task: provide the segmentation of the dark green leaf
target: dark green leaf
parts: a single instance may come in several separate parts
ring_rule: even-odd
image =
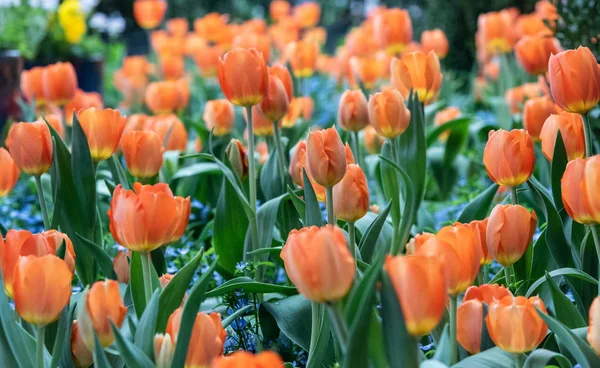
[[[499,368],[514,367],[514,356],[510,353],[504,351],[497,347],[493,348],[467,358],[452,366],[452,368]]]
[[[296,194],[292,188],[288,185],[288,193],[296,210],[303,220],[306,212],[306,207],[304,201]]]
[[[96,224],[96,182],[94,162],[92,160],[86,136],[76,116],[73,118],[72,141],[72,163],[73,181],[75,192],[73,193],[76,197],[79,204],[78,216],[82,222],[83,230],[79,233],[88,237],[92,232]]]
[[[528,356],[524,364],[524,368],[533,368],[544,367],[550,364],[554,360],[558,363],[560,368],[572,368],[573,366],[565,356],[559,353],[544,349],[536,349]]]
[[[65,345],[69,345],[70,349],[70,343],[64,343],[67,341],[71,341],[66,337],[69,336],[70,338],[70,334],[73,317],[73,313],[75,308],[75,303],[71,307],[67,306],[63,309],[60,318],[58,322],[58,327],[56,333],[52,350],[52,358],[51,362],[50,367],[54,367],[58,366]],[[67,336],[67,331],[69,333]]]
[[[591,276],[584,272],[577,269],[569,268],[561,268],[549,272],[548,276],[552,278],[562,276],[572,276],[579,279],[586,281],[592,284],[597,285],[598,281]],[[527,297],[533,295],[537,288],[548,280],[546,276],[544,276],[535,281],[527,291],[525,295]]]
[[[108,360],[100,342],[96,333],[94,331],[94,344],[93,355],[94,367],[97,368],[111,368],[111,365]]]
[[[301,295],[295,295],[276,301],[263,303],[262,305],[275,319],[279,328],[287,337],[306,351],[309,351],[310,346],[311,324],[311,303]]]
[[[574,305],[558,287],[554,281],[546,271],[546,280],[550,288],[552,296],[555,316],[566,325],[570,329],[587,326],[587,324],[585,320]]]
[[[156,326],[159,309],[159,297],[160,291],[156,289],[137,325],[134,338],[135,345],[148,357],[152,357],[154,353],[154,337],[156,330]]]
[[[428,147],[434,144],[437,140],[440,135],[447,131],[451,131],[464,129],[469,127],[473,119],[472,117],[462,117],[448,122],[436,127],[427,133],[426,139],[426,143]]]
[[[231,273],[235,272],[237,263],[243,260],[244,244],[247,229],[249,229],[249,221],[247,216],[239,215],[243,212],[244,208],[237,195],[235,189],[228,180],[223,180],[222,189],[218,199],[215,214],[213,237],[212,241],[215,252],[219,257],[219,265]]]
[[[375,248],[378,239],[388,216],[390,212],[392,203],[393,202],[389,201],[385,208],[379,213],[375,219],[369,226],[366,231],[363,235],[359,244],[359,248],[361,253],[362,259],[367,263],[371,261]]]
[[[323,217],[321,212],[320,207],[310,181],[306,173],[304,167],[302,171],[304,186],[305,216],[304,226],[321,226],[324,224]]]
[[[467,204],[464,208],[459,217],[457,221],[463,223],[467,223],[476,220],[483,220],[488,214],[492,203],[498,189],[498,184],[494,183],[484,191]]]
[[[563,208],[561,185],[561,180],[567,164],[568,160],[566,150],[563,141],[560,129],[557,133],[555,145],[552,160],[552,193],[555,206],[558,212]]]
[[[222,296],[234,290],[241,289],[248,293],[279,293],[285,295],[292,295],[297,294],[296,288],[287,286],[277,285],[258,282],[249,277],[238,277],[224,283],[221,285],[206,293],[206,297],[211,297]]]
[[[128,190],[133,188],[133,184],[130,181],[125,170],[115,155],[113,155],[106,160],[112,175],[113,181],[115,185],[120,184],[126,189]]]
[[[146,306],[146,302],[141,257],[147,255],[133,250],[130,262],[130,283],[129,283],[134,309],[138,318],[141,318]],[[153,266],[151,267],[152,290],[160,287],[158,277]]]
[[[249,310],[253,308],[253,306],[251,305],[246,305],[246,306],[239,309],[235,311],[235,312],[228,316],[222,321],[222,325],[225,329],[238,318],[243,315]]]
[[[217,164],[208,162],[200,162],[184,167],[180,169],[175,173],[171,179],[172,180],[190,177],[192,176],[204,174],[220,174],[221,172],[219,167]]]
[[[99,266],[102,273],[105,277],[115,280],[117,279],[114,269],[113,263],[111,259],[108,255],[100,246],[89,240],[77,233],[76,236],[80,240],[81,244],[85,246],[88,251],[94,258]]]
[[[110,323],[115,339],[115,344],[120,354],[120,356],[128,368],[153,368],[154,366],[153,362],[146,354],[146,353],[137,346],[123,337],[118,329],[111,320]],[[153,339],[153,335],[149,336],[154,340]]]

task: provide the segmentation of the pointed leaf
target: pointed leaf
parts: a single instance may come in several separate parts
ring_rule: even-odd
[[[156,289],[137,325],[134,338],[135,345],[148,357],[152,357],[154,353],[154,336],[156,332],[156,326],[159,309],[159,297],[160,291]]]
[[[303,168],[302,172],[303,176],[304,187],[305,215],[304,226],[323,226],[324,223],[322,213],[313,188],[304,168]]]
[[[482,220],[488,215],[491,205],[496,194],[499,186],[494,183],[484,191],[467,204],[462,211],[457,221],[463,223],[467,223],[476,220]]]

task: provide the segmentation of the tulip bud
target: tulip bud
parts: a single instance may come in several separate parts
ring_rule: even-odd
[[[187,147],[188,134],[184,125],[180,119],[175,114],[171,114],[152,118],[147,124],[149,128],[159,135],[160,140],[167,151],[171,151],[175,150],[180,151],[185,151]]]
[[[339,103],[338,112],[338,125],[345,130],[350,131],[357,132],[369,125],[369,121],[368,102],[361,90],[347,90],[342,95]]]
[[[239,350],[228,356],[218,357],[214,362],[212,368],[235,368],[239,367],[268,368],[278,368],[283,367],[284,363],[280,356],[276,353],[271,351],[263,351],[255,355],[243,350]]]
[[[426,54],[420,51],[403,54],[400,59],[394,58],[391,63],[391,82],[394,87],[398,89],[405,99],[408,99],[411,90],[417,93],[419,100],[425,104],[432,102],[437,97],[442,81],[442,77],[439,60],[436,54],[432,51]]]
[[[183,234],[187,226],[191,209],[189,198],[175,197],[167,184],[161,183],[154,185],[143,185],[139,183],[134,183],[134,190],[125,190],[120,184],[115,188],[108,214],[110,225],[110,230],[116,242],[131,250],[142,252],[149,252],[165,244],[178,240]],[[128,221],[135,218],[135,222]]]
[[[599,323],[600,319],[600,297],[596,297],[592,303],[589,310],[589,325],[587,329],[587,341],[598,355],[600,355],[600,327]]]
[[[164,149],[159,135],[152,131],[131,131],[123,135],[120,143],[128,170],[135,178],[151,178],[158,174],[163,162],[163,155]]]
[[[213,100],[207,101],[204,110],[203,118],[205,122],[206,127],[209,131],[213,131],[214,136],[222,136],[230,133],[233,128],[235,117],[234,106],[226,99],[221,99],[217,100]]]
[[[100,110],[92,107],[78,112],[78,119],[85,134],[87,139],[92,159],[97,162],[107,159],[113,154],[118,146],[126,121],[126,117],[122,116],[119,110],[108,109]]]
[[[445,34],[442,30],[438,29],[433,30],[425,31],[421,34],[421,43],[423,47],[423,51],[426,53],[433,51],[435,52],[439,59],[443,59],[447,54],[449,50],[449,44]]]
[[[111,322],[117,327],[121,327],[125,319],[127,309],[124,305],[120,294],[118,282],[113,280],[96,281],[89,290],[85,290],[80,303],[78,306],[78,318],[80,333],[85,344],[90,350],[94,350],[94,332],[95,332],[102,347],[107,347],[113,343],[114,337],[111,326]]]
[[[298,24],[302,28],[309,28],[314,26],[319,23],[321,9],[318,3],[312,1],[307,2],[296,5],[293,9],[293,15],[294,19]]]
[[[388,255],[385,261],[384,268],[390,279],[400,303],[408,332],[413,336],[420,337],[430,332],[439,322],[445,312],[446,286],[446,278],[442,266],[436,258],[423,255],[393,256]],[[418,299],[415,295],[419,295]]]
[[[0,172],[2,172],[2,175],[0,175],[0,197],[3,197],[9,194],[16,184],[19,178],[20,173],[19,169],[15,163],[9,152],[4,148],[0,146]]]
[[[392,8],[383,10],[377,13],[373,20],[373,30],[375,39],[381,49],[385,49],[390,55],[395,55],[403,52],[412,39],[412,23],[408,11],[403,9]]]
[[[306,144],[307,162],[306,160],[307,171],[312,179],[319,184],[326,187],[332,187],[341,181],[346,171],[346,160],[344,148],[340,137],[335,128],[330,128],[310,133]]]
[[[546,96],[529,99],[524,105],[523,118],[523,125],[526,131],[527,131],[534,141],[539,141],[542,128],[548,118],[553,114],[559,114],[561,111],[555,103],[547,96]]]
[[[117,276],[118,281],[125,284],[129,284],[130,274],[130,270],[129,257],[128,252],[123,251],[119,251],[115,257],[113,261],[113,266],[115,273]]]
[[[517,129],[509,131],[500,130],[496,131],[490,131],[483,155],[483,161],[489,177],[496,183],[503,186],[517,186],[527,181],[533,172],[535,163],[535,153],[532,139],[526,131]]]
[[[283,248],[280,255],[283,260],[287,274],[300,293],[310,300],[316,302],[336,302],[347,294],[352,285],[355,272],[355,262],[348,248],[347,240],[340,228],[328,225],[322,228],[313,226],[291,231]]]
[[[24,172],[31,175],[37,176],[47,172],[52,163],[53,153],[53,145],[49,128],[45,123],[38,121],[30,123],[17,123],[12,125],[9,131],[6,141],[6,145],[16,165]],[[37,144],[30,144],[35,141]]]
[[[386,89],[370,96],[368,106],[369,119],[373,127],[378,134],[387,138],[392,139],[403,133],[407,128],[410,123],[411,117],[411,112],[405,105],[401,94],[397,90]]]
[[[261,102],[267,93],[268,83],[268,73],[266,64],[260,52],[253,48],[249,49],[236,48],[219,58],[218,67],[218,74],[221,87],[228,100],[237,105],[246,107],[256,105]]]
[[[543,341],[546,336],[548,329],[547,325],[539,315],[536,308],[547,314],[545,306],[543,302],[539,297],[533,296],[528,299],[522,296],[506,296],[501,299],[495,301],[489,305],[486,321],[487,330],[493,342],[504,351],[516,354],[521,354],[533,350]]]
[[[61,62],[47,66],[43,69],[42,78],[42,86],[45,100],[56,103],[61,106],[62,106],[69,102],[75,95],[77,88],[77,76],[74,68],[72,64],[68,62],[64,63]]]
[[[567,50],[550,56],[548,66],[549,81],[554,101],[561,108],[566,111],[574,113],[585,113],[592,109],[600,100],[600,68],[596,59],[589,48],[581,46],[575,50]]]
[[[542,35],[536,35],[523,37],[515,46],[515,53],[517,60],[523,69],[529,73],[534,75],[545,74],[548,70],[548,61],[551,55],[556,54],[559,52],[556,42],[554,38]]]
[[[525,207],[518,205],[496,205],[490,214],[486,231],[486,241],[489,253],[494,259],[504,267],[509,267],[521,258],[532,240],[537,223],[537,218],[535,211],[529,212]]]
[[[13,294],[15,309],[22,319],[35,326],[44,326],[57,320],[62,310],[69,302],[71,295],[71,285],[72,275],[65,262],[53,254],[40,257],[33,256],[19,257],[14,267]]]
[[[36,105],[40,106],[45,104],[43,86],[43,67],[34,67],[33,69],[27,70],[22,71],[20,79],[20,88],[23,94],[28,101],[31,101],[35,99]]]
[[[540,135],[540,139],[542,143],[542,151],[548,160],[552,161],[558,131],[560,131],[561,135],[567,155],[568,160],[585,157],[585,138],[583,122],[581,115],[562,111],[559,115],[553,114],[548,117],[541,130]]]
[[[349,164],[346,169],[346,173],[341,181],[333,187],[334,208],[334,212],[337,218],[348,223],[353,223],[365,216],[369,208],[369,194],[367,180],[363,171],[357,164]]]
[[[277,122],[286,115],[289,105],[289,101],[286,89],[282,81],[275,74],[269,74],[269,87],[265,96],[258,106],[258,109],[262,115],[272,122]]]
[[[93,355],[89,348],[85,344],[79,331],[79,324],[77,320],[74,320],[71,327],[70,344],[71,353],[73,361],[76,367],[81,368],[88,368],[93,362]]]
[[[159,334],[161,333],[155,335],[154,342],[154,353],[156,368],[170,368],[174,354],[175,350],[175,343],[172,339],[170,334]]]
[[[279,78],[283,84],[289,101],[290,103],[294,98],[294,89],[293,80],[291,75],[287,67],[279,64],[276,64],[268,68],[269,77],[274,76]]]
[[[318,43],[300,40],[288,44],[285,51],[285,55],[291,66],[293,72],[296,78],[302,78],[309,77],[313,74],[316,67],[317,57],[319,53]]]
[[[135,0],[133,6],[134,17],[138,25],[142,28],[148,30],[153,29],[158,27],[162,21],[167,9],[167,2],[164,0]]]
[[[232,139],[228,145],[226,149],[226,153],[233,170],[238,176],[242,181],[248,174],[248,160],[246,152],[240,141],[236,139]]]

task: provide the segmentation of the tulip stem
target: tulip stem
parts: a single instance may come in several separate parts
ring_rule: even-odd
[[[244,260],[247,260],[247,255],[248,251],[252,251],[259,248],[258,239],[258,226],[256,218],[257,205],[256,176],[256,169],[254,156],[255,152],[252,116],[252,107],[246,105],[248,135],[248,157],[249,179],[249,198],[251,210],[254,215],[250,220],[250,227],[252,243],[251,249],[244,252]]]
[[[356,237],[355,224],[354,222],[350,222],[348,223],[349,243],[349,249],[351,253],[352,253],[355,260],[355,265],[356,265],[358,257],[358,248],[356,244]]]
[[[514,205],[518,205],[519,204],[517,188],[516,186],[511,186],[511,200]]]
[[[522,368],[523,366],[524,355],[522,354],[513,354],[515,363],[515,367],[518,368]]]
[[[36,186],[41,209],[42,213],[44,226],[45,230],[49,230],[50,228],[50,223],[47,206],[45,199],[43,188],[41,181],[41,175],[36,175],[35,178]]]
[[[44,368],[45,364],[44,363],[44,354],[45,332],[45,328],[46,327],[42,326],[37,328],[36,351],[36,357],[37,367],[40,368]]]
[[[594,243],[598,258],[600,264],[600,237],[598,233],[598,229],[596,225],[589,225],[590,232],[591,232],[593,237]],[[599,286],[598,295],[600,295],[600,283]]]
[[[151,269],[152,265],[149,259],[149,253],[145,252],[141,252],[140,254],[142,265],[142,271],[144,287],[144,291],[146,304],[150,301],[152,294],[152,286]]]
[[[279,165],[282,184],[283,184],[282,189],[286,190],[285,189],[287,166],[286,162],[285,153],[283,149],[283,145],[282,144],[280,131],[279,127],[278,122],[273,122],[275,143]]]
[[[583,123],[584,127],[585,147],[586,157],[590,157],[593,156],[593,131],[592,133],[588,112],[587,112],[583,114],[582,115]]]
[[[457,297],[458,296],[454,295],[450,297],[450,312],[449,310],[450,318],[450,337],[449,341],[450,357],[450,365],[456,364],[457,360],[457,351],[458,353],[457,346]]]
[[[506,288],[510,288],[509,287],[511,281],[510,268],[508,267],[504,267],[505,278],[505,282]]]
[[[348,330],[345,322],[343,316],[340,303],[338,302],[334,302],[329,304],[328,303],[330,314],[332,320],[334,329],[343,353],[345,353],[347,348],[346,344],[348,340]]]
[[[359,133],[360,132],[356,131],[354,133],[353,131],[354,143],[355,149],[354,149],[356,157],[356,161],[361,167],[363,166],[361,148],[360,146]]]
[[[326,188],[325,186],[326,192],[326,200],[327,216],[328,224],[333,225],[337,224],[336,223],[333,204],[333,187],[331,186],[327,186]]]

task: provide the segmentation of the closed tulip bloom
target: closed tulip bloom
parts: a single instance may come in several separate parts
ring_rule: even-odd
[[[127,284],[129,283],[130,275],[130,268],[129,257],[128,252],[122,251],[118,251],[117,255],[113,258],[113,268],[119,282]]]
[[[302,96],[304,97],[298,97],[297,99],[299,100],[300,108],[301,115],[304,121],[309,121],[312,116],[314,108],[314,101],[311,97],[307,96]]]
[[[426,54],[420,51],[403,54],[400,59],[394,58],[391,63],[391,82],[402,94],[405,99],[408,98],[411,89],[418,94],[419,100],[425,104],[428,104],[436,98],[440,89],[442,78],[441,70],[439,60],[436,54],[432,51]]]
[[[21,73],[20,82],[20,87],[23,94],[28,101],[35,99],[37,105],[39,106],[45,104],[44,98],[45,98],[43,87],[43,67],[35,67],[29,70],[25,70]]]
[[[527,181],[533,172],[535,161],[535,155],[532,138],[525,130],[515,130],[508,131],[502,130],[494,131],[490,131],[487,143],[484,150],[483,159],[484,164],[489,177],[496,183],[503,186],[517,186]]]
[[[163,162],[163,153],[164,151],[163,144],[158,134],[153,131],[141,130],[143,131],[131,131],[123,135],[120,142],[121,147],[128,170],[135,178],[151,178],[158,174]]]
[[[300,41],[292,42],[286,46],[285,55],[291,66],[293,72],[296,78],[310,77],[314,73],[319,52],[318,43],[301,40]]]
[[[518,205],[499,205],[494,207],[489,217],[488,224],[486,230],[486,241],[489,254],[499,263],[504,267],[509,267],[521,258],[527,249],[533,238],[537,223],[537,217],[535,211],[529,212],[525,207]]]
[[[548,60],[552,54],[557,54],[559,51],[556,40],[550,36],[537,35],[533,36],[527,36],[521,39],[515,46],[515,53],[517,60],[524,70],[533,75],[545,74],[548,69]]]
[[[190,198],[175,197],[167,184],[161,183],[152,186],[135,183],[134,190],[125,190],[120,184],[115,188],[108,214],[110,225],[110,230],[115,240],[132,251],[149,252],[163,245],[177,240],[183,235],[188,223],[190,212]]]
[[[307,140],[307,163],[307,171],[311,178],[319,184],[326,187],[332,187],[341,181],[346,171],[346,160],[344,147],[336,128],[330,128],[317,131],[311,132]]]
[[[177,116],[173,114],[155,117],[148,123],[148,127],[156,133],[157,133],[166,150],[171,151],[175,150],[180,151],[185,151],[187,147],[188,134],[183,123],[181,121]]]
[[[289,99],[284,84],[276,75],[270,74],[269,77],[269,84],[268,91],[263,100],[257,106],[262,115],[272,122],[277,122],[285,116],[288,110],[289,104]]]
[[[155,335],[154,340],[154,361],[157,368],[170,368],[174,354],[175,350],[175,342],[172,338],[170,334],[164,334],[160,333]]]
[[[79,324],[77,320],[74,320],[72,323],[70,339],[70,345],[71,355],[74,363],[76,367],[81,368],[87,368],[92,365],[93,361],[93,355],[89,348],[85,344],[80,333],[79,328]]]
[[[320,14],[321,10],[319,5],[315,2],[310,1],[296,5],[293,9],[293,15],[294,19],[301,28],[309,28],[317,25],[320,19]]]
[[[194,30],[197,35],[205,39],[210,42],[219,43],[221,40],[223,29],[227,27],[227,23],[230,17],[226,14],[221,14],[214,12],[205,15],[201,18],[194,20]]]
[[[188,32],[189,28],[189,24],[186,18],[172,18],[166,22],[166,27],[168,31],[172,36],[179,37],[185,37]]]
[[[20,173],[19,169],[15,163],[9,152],[4,148],[0,146],[0,172],[2,172],[2,175],[0,175],[0,197],[3,197],[9,194],[16,184],[19,178]]]
[[[483,321],[483,301],[489,306],[492,303],[501,299],[506,296],[512,296],[511,292],[504,287],[494,284],[485,284],[481,286],[472,286],[468,288],[462,302],[457,311],[457,341],[471,354],[476,354],[480,352]]]
[[[192,333],[189,343],[189,347],[185,363],[185,367],[210,367],[214,359],[223,354],[223,348],[226,337],[226,331],[223,329],[220,314],[215,312],[208,314],[199,311],[196,316],[192,329]],[[180,307],[173,312],[169,318],[166,329],[166,333],[176,342],[180,328],[183,309]]]
[[[24,256],[34,255],[35,256],[56,255],[57,251],[64,241],[65,244],[65,254],[64,259],[70,272],[74,275],[75,269],[75,259],[76,257],[73,244],[69,237],[64,233],[53,230],[48,230],[34,235],[32,234],[23,241],[19,251],[19,255]]]
[[[25,241],[32,236],[31,232],[24,230],[9,230],[5,235],[6,239],[2,239],[2,235],[0,233],[0,266],[4,283],[5,290],[8,297],[12,297],[13,293],[13,289],[14,269],[17,262],[18,262],[22,247]]]
[[[410,240],[407,244],[406,247],[407,254],[411,255],[417,253],[422,246],[430,239],[436,236],[434,235],[436,234],[426,232],[422,232],[424,233],[417,234],[412,238]]]
[[[167,2],[164,0],[135,0],[133,6],[134,18],[140,27],[147,30],[153,29],[158,27],[162,21],[167,9]]]
[[[268,67],[269,77],[270,78],[273,76],[278,77],[283,84],[289,101],[291,102],[294,98],[294,89],[293,80],[291,75],[287,67],[283,65],[279,64],[275,64],[275,65]]]
[[[164,80],[176,80],[183,77],[185,70],[185,65],[183,56],[177,55],[160,55],[159,60],[161,71],[162,76]]]
[[[600,155],[596,155],[585,159],[584,179],[580,187],[583,190],[584,194],[587,198],[584,202],[587,210],[593,217],[595,223],[600,223],[600,197],[597,192],[598,187],[597,186],[600,181]]]
[[[431,51],[435,52],[439,59],[443,59],[448,53],[449,49],[449,45],[448,40],[444,32],[440,29],[433,29],[435,30],[424,31],[421,35],[421,44],[425,53],[427,53]]]
[[[56,103],[61,106],[69,102],[75,95],[77,88],[77,76],[74,68],[72,64],[68,62],[64,63],[60,62],[48,66],[43,69],[42,78],[42,86],[45,100]]]
[[[291,7],[288,1],[282,0],[275,0],[270,3],[269,10],[270,17],[276,22],[289,16]]]
[[[104,105],[103,104],[102,97],[99,93],[93,92],[85,92],[79,89],[78,89],[73,97],[65,107],[65,121],[67,125],[72,126],[73,120],[73,114],[83,109],[94,107],[98,109],[103,109]]]
[[[57,320],[62,310],[69,302],[71,295],[71,285],[72,275],[64,261],[54,255],[47,255],[41,257],[31,256],[19,257],[14,268],[13,296],[16,312],[27,322],[36,326],[44,326]]]
[[[478,32],[482,45],[488,53],[492,55],[509,52],[513,47],[515,39],[513,28],[514,19],[508,10],[504,10],[497,12],[491,12],[479,15],[478,20]]]
[[[382,136],[387,138],[392,139],[403,133],[407,129],[411,119],[411,112],[405,105],[402,95],[397,90],[391,89],[385,89],[380,92],[374,94],[370,96],[368,106],[369,119],[371,124],[377,133]]]
[[[600,324],[599,326],[600,318],[600,297],[596,297],[592,303],[589,310],[589,325],[587,331],[587,340],[588,342],[598,355],[600,355]]]
[[[469,223],[476,235],[476,243],[478,243],[482,250],[481,255],[482,255],[480,263],[482,265],[488,264],[492,262],[493,258],[491,254],[489,253],[487,245],[487,233],[488,217],[483,220],[479,220],[473,221]]]
[[[547,27],[542,17],[535,13],[530,14],[524,14],[519,16],[516,21],[515,26],[515,34],[518,39],[530,36],[552,36],[552,31]]]
[[[52,163],[53,153],[53,145],[49,128],[44,122],[37,121],[30,123],[17,123],[12,125],[6,139],[6,145],[15,163],[22,172],[32,175],[40,175],[48,171]]]
[[[334,212],[337,218],[349,223],[353,223],[365,216],[369,209],[369,194],[367,180],[363,171],[357,164],[349,164],[346,169],[346,173],[341,181],[333,187],[334,208]]]
[[[548,328],[546,324],[538,314],[536,308],[541,310],[542,312],[547,313],[544,303],[539,297],[533,296],[528,299],[522,296],[505,296],[505,297],[490,304],[488,308],[488,314],[486,318],[486,326],[492,341],[503,350],[510,353],[521,354],[535,349],[543,340],[547,334]]]
[[[197,66],[200,70],[200,74],[204,77],[215,77],[218,73],[218,69],[219,59],[224,53],[224,48],[219,45],[205,45],[194,53],[192,56]]]
[[[395,55],[403,52],[412,39],[412,23],[408,11],[403,9],[391,8],[379,12],[374,16],[373,23],[373,30],[375,39],[381,49],[385,49],[390,55]]]
[[[408,331],[412,336],[419,337],[428,333],[438,324],[445,311],[446,287],[446,278],[441,264],[436,258],[423,255],[393,256],[388,255],[385,261],[384,268],[390,279],[400,303]],[[419,295],[418,299],[414,295]]]
[[[182,86],[174,81],[165,81],[163,82],[158,82],[150,83],[146,89],[145,94],[145,102],[149,109],[155,114],[161,115],[162,114],[168,114],[178,109],[181,105],[185,95],[181,89]]]
[[[92,159],[97,162],[107,159],[116,151],[124,129],[126,121],[126,117],[121,115],[120,111],[107,108],[101,110],[92,107],[78,112],[78,119],[85,134],[87,139]]]
[[[261,102],[267,93],[268,83],[268,72],[266,64],[260,52],[253,48],[249,49],[240,48],[236,48],[219,58],[218,69],[219,82],[224,93],[228,100],[237,105],[246,107],[256,105]]]
[[[226,99],[220,99],[216,100],[211,100],[207,101],[204,109],[203,118],[207,129],[213,131],[213,135],[220,136],[227,135],[232,131],[235,119],[234,106]]]
[[[372,125],[370,125],[365,128],[364,133],[364,145],[368,153],[372,154],[376,154],[380,152],[381,148],[384,143],[384,138],[378,134]]]
[[[298,97],[291,100],[286,115],[282,118],[281,123],[283,128],[290,128],[294,126],[302,114],[303,106],[303,101]]]
[[[217,358],[214,362],[212,368],[278,368],[283,367],[284,363],[280,356],[276,353],[271,351],[263,351],[255,355],[254,355],[247,351],[239,350],[230,355]]]
[[[226,149],[226,153],[233,170],[238,176],[242,180],[246,178],[248,174],[248,160],[247,156],[246,151],[240,141],[236,139],[232,139],[228,145]]]
[[[585,184],[585,177],[586,164],[593,161],[581,158],[577,158],[568,162],[561,180],[561,189],[562,201],[567,212],[572,219],[581,224],[591,224],[595,222],[593,215],[588,209],[589,200],[586,192],[583,188]]]
[[[301,139],[297,144],[291,151],[291,156],[289,170],[289,174],[292,180],[292,182],[299,186],[302,186],[303,179],[302,176],[302,172],[303,164],[300,160],[301,156],[305,155],[306,149],[306,141]]]
[[[94,347],[94,332],[95,332],[102,347],[106,347],[113,343],[114,337],[111,326],[111,322],[117,327],[121,327],[126,317],[127,311],[120,294],[118,282],[114,280],[96,281],[90,289],[85,291],[82,297],[82,300],[78,306],[78,317],[80,332],[84,342],[91,351]]]
[[[367,99],[361,90],[347,90],[342,95],[338,107],[338,125],[345,130],[350,131],[357,132],[369,125],[369,115]]]
[[[437,112],[434,118],[434,125],[437,127],[441,126],[446,123],[454,120],[459,118],[462,113],[457,107],[451,106]],[[439,140],[446,141],[450,134],[450,130],[446,130],[439,136]]]
[[[271,44],[270,40],[268,36],[263,34],[259,34],[255,32],[239,33],[233,40],[232,45],[233,48],[242,48],[247,49],[254,48],[261,53],[265,63],[268,63],[271,55]]]
[[[551,56],[549,60],[548,71],[549,81],[553,98],[557,105],[564,110],[573,113],[585,113],[592,109],[600,100],[600,69],[595,57],[592,53],[589,48],[580,46],[577,50],[567,50]]]
[[[505,94],[505,99],[510,109],[510,113],[515,114],[521,112],[522,107],[525,102],[530,99],[545,95],[539,83],[527,83],[520,86],[508,89]]]
[[[558,132],[560,131],[567,155],[568,160],[585,157],[585,141],[583,121],[581,115],[574,113],[562,112],[558,114],[553,114],[548,117],[543,126],[540,133],[540,139],[542,143],[542,151],[548,160],[552,161],[556,141]]]
[[[354,77],[358,78],[363,84],[366,89],[372,89],[384,73],[384,66],[374,57],[358,57],[354,56],[349,59],[350,70]]]
[[[561,111],[559,107],[547,96],[530,99],[525,103],[523,114],[523,125],[526,131],[527,131],[534,141],[539,141],[542,128],[548,118],[553,114],[559,114]]]
[[[301,293],[309,300],[317,302],[336,302],[348,293],[353,281],[355,271],[354,260],[348,248],[346,239],[340,228],[329,225],[321,228],[313,226],[291,231],[283,248],[280,255],[284,262],[286,271],[290,279]]]
[[[260,111],[260,105],[256,105],[251,108],[252,120],[253,134],[256,136],[272,136],[274,132],[273,122],[262,114]],[[247,125],[248,122],[248,118],[246,109],[244,109],[243,115]]]

